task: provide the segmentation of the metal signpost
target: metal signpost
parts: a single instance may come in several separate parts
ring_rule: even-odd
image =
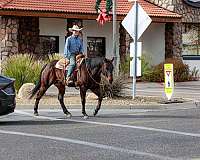
[[[118,65],[119,58],[116,43],[117,45],[117,39],[116,41],[117,37],[116,39],[117,35],[117,28],[116,30],[117,26],[116,28],[117,22],[116,7],[116,0],[113,0],[113,9],[112,7],[113,15],[113,50],[114,60],[115,74],[118,75],[119,69],[119,63]]]
[[[133,73],[133,91],[132,96],[134,100],[136,96],[136,82],[137,66],[137,50],[138,44],[137,46],[138,34],[138,3],[139,2],[135,1],[135,26],[134,24],[135,28],[135,36],[134,40],[135,48],[135,53],[133,61],[133,68],[134,66]]]
[[[174,85],[173,70],[173,64],[164,64],[164,68],[165,82],[165,93],[167,97],[168,100],[171,100],[174,90]]]
[[[122,24],[126,30],[134,40],[134,48],[133,65],[133,91],[132,96],[134,100],[136,96],[136,83],[137,65],[137,51],[138,45],[137,41],[141,36],[146,29],[150,24],[152,20],[151,19],[148,15],[139,4],[137,1],[138,0],[135,0],[135,3],[127,15],[122,22]],[[137,26],[139,25],[140,27]]]

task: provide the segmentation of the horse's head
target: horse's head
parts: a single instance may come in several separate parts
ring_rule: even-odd
[[[103,62],[102,69],[102,73],[107,79],[110,84],[113,82],[113,68],[114,70],[113,62],[114,58],[112,58],[112,60],[105,58]]]

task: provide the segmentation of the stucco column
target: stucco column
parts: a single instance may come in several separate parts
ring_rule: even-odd
[[[180,57],[181,57],[182,53],[182,27],[181,23],[166,23],[165,28],[165,58]]]
[[[19,22],[18,18],[9,16],[4,16],[0,17],[0,64],[9,56],[17,53],[18,51],[18,44],[17,39],[19,26]],[[1,69],[1,64],[0,66],[0,71]]]
[[[18,52],[18,45],[17,40],[19,24],[18,23],[18,19],[14,17],[10,17],[4,16],[6,17],[2,16],[0,20],[1,31],[0,38],[1,46],[0,44],[1,50],[1,60],[2,58],[2,57],[6,57],[10,55],[10,54],[14,54]]]
[[[120,32],[119,43],[120,41],[119,45],[120,44],[119,48],[120,58],[120,63],[123,63],[125,61],[126,55],[127,46],[126,45],[126,31],[122,25],[120,23],[119,34]]]
[[[19,49],[19,53],[28,54],[41,54],[39,50],[36,51],[36,47],[38,46],[39,42],[39,18],[37,17],[20,17],[19,20],[19,32],[18,37]]]

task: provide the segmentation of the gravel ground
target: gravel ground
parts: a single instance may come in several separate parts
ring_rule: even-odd
[[[160,97],[136,97],[133,101],[132,97],[121,97],[119,98],[112,98],[114,99],[108,98],[104,98],[102,102],[102,105],[140,105],[158,105],[163,102],[167,102],[165,101],[167,100]],[[40,104],[45,105],[50,105],[48,104],[55,105],[59,105],[59,102],[56,96],[45,96],[41,99]],[[79,96],[67,96],[64,98],[65,104],[70,105],[79,105],[81,104],[81,100]],[[16,101],[17,105],[25,105],[34,104],[35,100],[36,99],[24,99],[16,98]],[[97,104],[97,99],[95,98],[86,98],[86,104],[92,104],[90,105]],[[186,102],[186,100],[180,99],[176,99],[176,101],[182,102]]]

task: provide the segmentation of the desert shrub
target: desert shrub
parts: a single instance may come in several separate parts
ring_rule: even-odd
[[[144,74],[143,73],[142,80],[146,81],[157,82],[163,82],[164,80],[164,64],[167,63],[172,63],[174,68],[174,81],[177,82],[183,81],[187,81],[192,79],[192,76],[190,72],[189,67],[186,63],[185,65],[182,60],[178,58],[168,58],[163,62],[157,65],[152,67],[152,69]]]
[[[15,78],[15,89],[18,91],[21,86],[25,83],[35,83],[37,80],[39,76],[41,68],[41,63],[33,58],[33,56],[26,54],[18,54],[16,55],[10,56],[3,64],[2,68],[3,74],[10,77]]]
[[[105,96],[103,97],[108,97],[113,98],[120,97],[125,95],[124,89],[125,89],[129,88],[127,84],[127,81],[129,76],[125,74],[124,76],[124,74],[122,75],[116,76],[114,77],[112,85],[108,83],[108,81],[104,78],[106,77],[102,76],[101,83],[102,83],[101,87],[102,91],[102,94]]]
[[[199,69],[196,68],[198,67],[194,67],[190,72],[191,76],[192,79],[190,80],[199,80]]]

